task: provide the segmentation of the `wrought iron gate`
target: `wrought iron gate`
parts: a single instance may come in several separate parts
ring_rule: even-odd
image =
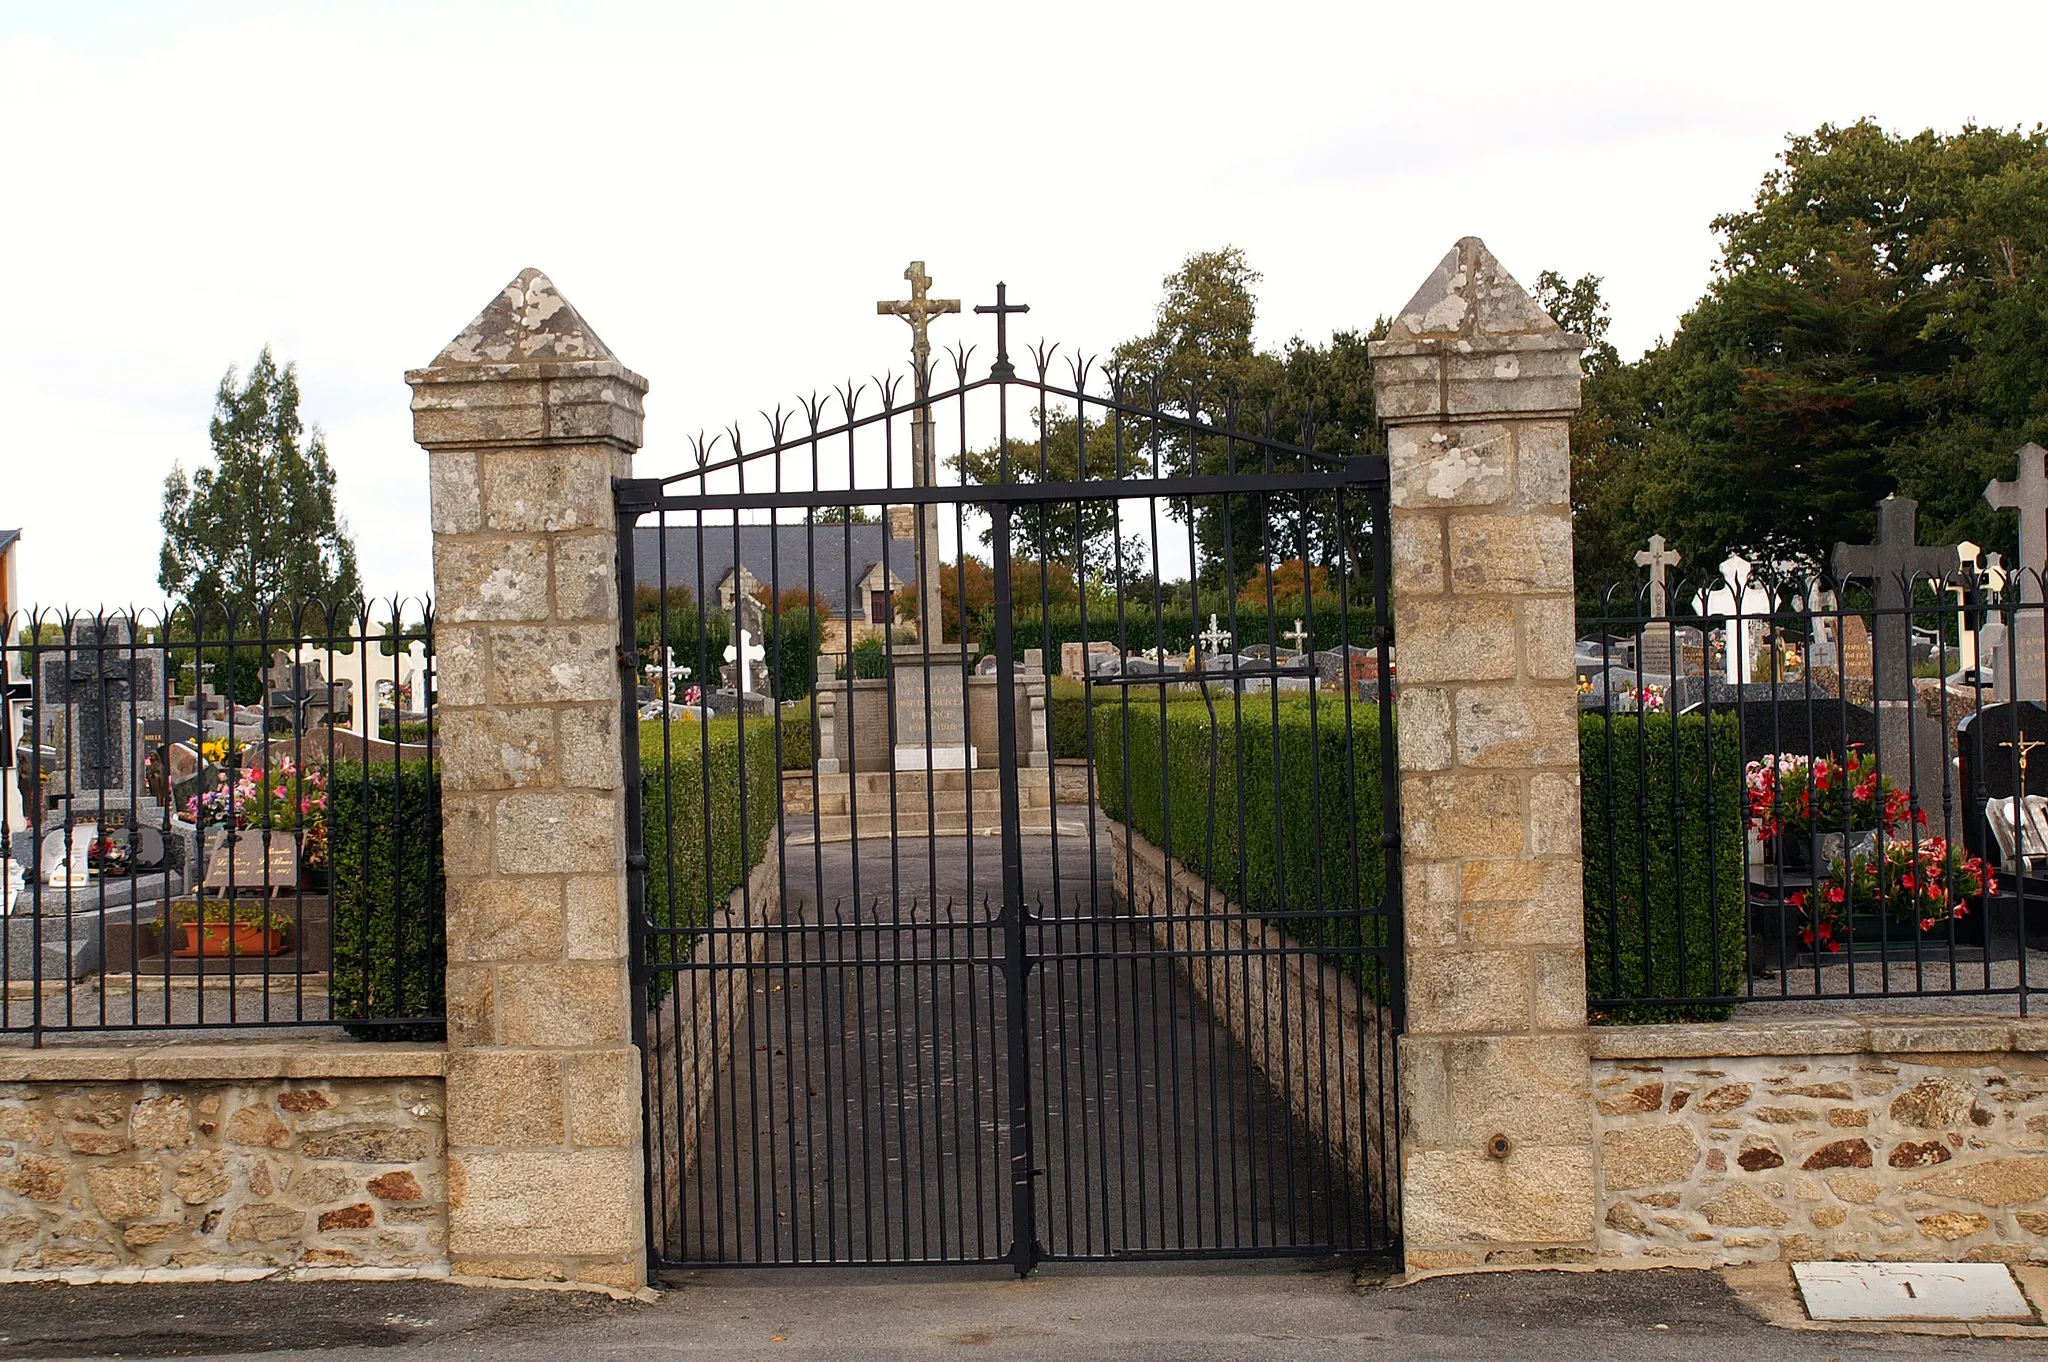
[[[650,1250],[661,1264],[953,1263],[1320,1253],[1389,1247],[1399,1229],[1395,1045],[1402,999],[1384,460],[1372,431],[1349,431],[1285,388],[1250,406],[1068,362],[1041,346],[1026,377],[1010,364],[998,297],[995,365],[977,378],[971,349],[949,352],[950,388],[932,393],[933,370],[839,390],[768,417],[768,440],[748,449],[739,428],[695,444],[694,468],[616,488],[639,1041],[646,1059]]]

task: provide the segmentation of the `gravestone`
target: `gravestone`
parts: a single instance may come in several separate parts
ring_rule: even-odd
[[[1651,535],[1647,549],[1634,554],[1636,565],[1649,568],[1649,619],[1643,628],[1640,655],[1645,670],[1669,674],[1673,671],[1673,642],[1668,624],[1667,569],[1679,566],[1683,558],[1676,551],[1668,550],[1663,535]]]
[[[334,688],[326,677],[320,660],[298,660],[290,650],[280,650],[273,657],[271,666],[266,670],[265,684],[269,707],[289,718],[292,733],[301,735],[315,730],[334,709]]]
[[[164,656],[161,649],[136,643],[131,619],[122,615],[101,617],[75,617],[66,624],[66,647],[49,651],[40,657],[37,695],[47,745],[54,749],[60,764],[43,792],[52,818],[91,819],[105,827],[162,824],[162,807],[145,787],[139,731],[164,719]]]
[[[434,673],[434,663],[423,642],[417,638],[410,640],[398,663],[399,691],[399,707],[405,718],[422,719],[427,713]]]
[[[1861,616],[1851,614],[1842,619],[1839,665],[1842,675],[1850,681],[1871,681],[1873,674],[1873,650],[1868,622]]]
[[[2044,628],[2043,572],[2048,570],[2048,451],[2031,442],[2017,451],[2017,477],[2011,481],[1994,480],[1987,485],[1983,499],[1994,508],[2017,510],[2019,522],[2019,559],[2009,577],[2017,577],[2018,602],[2013,611],[2009,659],[1995,669],[1993,694],[2002,702],[2021,700],[2048,703],[2048,628]]]
[[[1958,763],[1961,810],[1961,841],[1972,854],[1985,855],[1995,843],[1985,818],[1985,806],[1991,801],[2012,799],[2015,794],[2048,795],[2048,708],[2034,701],[1989,704],[1977,713],[1966,716],[1956,725],[1956,754]]]
[[[1834,574],[1840,581],[1870,581],[1878,612],[1872,629],[1874,644],[1873,692],[1878,700],[1906,700],[1911,698],[1910,611],[1914,579],[1931,578],[1946,581],[1958,568],[1957,549],[1916,545],[1917,501],[1892,495],[1880,503],[1878,543],[1868,545],[1836,544],[1833,557]]]
[[[1079,677],[1092,668],[1093,658],[1105,656],[1113,657],[1117,654],[1116,644],[1108,641],[1096,641],[1085,644],[1076,641],[1063,643],[1060,649],[1060,674],[1071,677]]]
[[[295,889],[299,882],[299,845],[295,833],[242,828],[236,831],[218,830],[209,837],[204,873],[199,882],[202,890],[217,895],[279,893]]]
[[[1723,630],[1723,678],[1730,684],[1743,684],[1749,680],[1773,603],[1770,594],[1755,580],[1754,565],[1739,555],[1733,553],[1719,565],[1723,585],[1705,593],[1701,603],[1702,614],[1727,617]]]

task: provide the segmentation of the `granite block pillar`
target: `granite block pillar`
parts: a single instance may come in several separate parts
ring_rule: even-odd
[[[1454,246],[1371,352],[1377,408],[1388,428],[1405,908],[1407,1023],[1400,1049],[1404,1247],[1410,1271],[1592,1258],[1596,1202],[1586,1030],[1568,421],[1580,402],[1582,338],[1564,334],[1475,237]]]
[[[425,368],[409,372],[416,439],[430,457],[448,956],[447,1122],[451,1263],[458,1274],[639,1286],[646,1280],[640,1059],[631,1041],[613,478],[628,476],[641,436],[643,380],[620,364],[543,274],[525,270]]]

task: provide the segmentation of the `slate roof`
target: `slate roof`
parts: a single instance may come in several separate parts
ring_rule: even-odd
[[[13,530],[0,530],[0,553],[4,553],[7,549],[20,538],[21,532],[18,528]]]
[[[891,569],[903,585],[917,581],[915,543],[906,539],[887,540],[884,524],[842,525],[740,525],[731,525],[637,527],[634,547],[636,580],[644,585],[658,584],[657,559],[665,552],[668,584],[687,586],[698,601],[716,604],[716,588],[734,566],[736,541],[739,560],[756,579],[779,594],[796,589],[808,590],[835,615],[844,616],[849,582],[855,583],[883,558],[885,541]],[[701,581],[698,558],[700,534],[702,542]],[[865,614],[865,602],[859,602],[859,613]]]

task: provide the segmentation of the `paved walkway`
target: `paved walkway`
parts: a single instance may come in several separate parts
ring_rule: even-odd
[[[218,1285],[191,1287],[0,1287],[0,1356],[27,1358],[202,1357],[371,1362],[401,1357],[498,1362],[672,1358],[779,1359],[831,1362],[958,1356],[1014,1362],[1336,1362],[1495,1362],[1500,1359],[1677,1362],[1732,1356],[1747,1362],[1827,1362],[1851,1357],[2032,1358],[2048,1355],[2040,1340],[1799,1331],[1769,1327],[1760,1316],[1772,1302],[1737,1293],[1712,1272],[1517,1273],[1441,1279],[1398,1290],[1358,1288],[1350,1260],[1297,1265],[1200,1265],[1055,1268],[1020,1283],[999,1270],[709,1273],[693,1276],[652,1304],[618,1303],[593,1295],[477,1289],[427,1283]]]
[[[734,1060],[710,1104],[716,1123],[697,1133],[700,1154],[666,1223],[667,1250],[690,1262],[1000,1260],[1013,1244],[1007,997],[1000,966],[998,839],[942,839],[793,848],[787,866],[790,908],[735,1035]],[[1393,1215],[1354,1192],[1323,1156],[1324,1141],[1300,1123],[1144,931],[1112,907],[1106,837],[1093,858],[1083,838],[1025,839],[1025,894],[1041,920],[1030,949],[1051,959],[1030,975],[1028,1018],[1038,1243],[1051,1255],[1359,1247],[1386,1240]]]

